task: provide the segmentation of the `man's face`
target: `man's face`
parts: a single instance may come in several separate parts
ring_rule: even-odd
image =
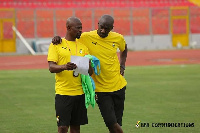
[[[97,33],[100,37],[104,38],[108,36],[109,32],[113,29],[113,25],[112,24],[102,23],[104,22],[99,22],[98,24],[98,28]]]
[[[72,30],[71,31],[74,36],[78,39],[79,39],[82,33],[82,23],[78,22],[74,24],[71,28]]]

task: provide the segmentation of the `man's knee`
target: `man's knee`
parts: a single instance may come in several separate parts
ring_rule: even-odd
[[[67,133],[68,132],[68,128],[70,127],[66,126],[59,126],[58,129],[58,133]]]
[[[110,132],[111,133],[123,133],[123,131],[121,127],[118,123],[114,123],[114,124],[108,126],[108,128]]]
[[[80,126],[78,125],[79,126],[75,125],[70,125],[70,133],[80,133]]]

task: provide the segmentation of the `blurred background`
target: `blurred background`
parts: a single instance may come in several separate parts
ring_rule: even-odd
[[[76,16],[81,19],[83,26],[83,32],[97,29],[98,18],[104,14],[109,14],[113,16],[115,20],[113,31],[123,34],[128,45],[128,49],[136,51],[143,50],[154,50],[177,49],[186,49],[191,48],[195,49],[200,48],[200,6],[200,0],[55,0],[0,0],[0,54],[30,54],[41,53],[46,54],[52,38],[57,35],[64,37],[66,32],[66,19],[71,16]]]

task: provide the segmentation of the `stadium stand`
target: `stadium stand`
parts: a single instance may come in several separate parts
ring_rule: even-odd
[[[19,10],[16,10],[16,16],[17,20],[16,21],[16,25],[18,29],[24,36],[24,37],[29,38],[33,38],[34,36],[34,10],[28,9],[23,9]],[[25,29],[27,30],[24,30]]]
[[[152,33],[155,34],[169,34],[169,10],[166,8],[161,9],[159,8],[155,8],[157,9],[152,9]]]
[[[66,27],[66,18],[67,18],[73,15],[73,10],[69,9],[57,9],[59,10],[55,10],[55,13],[56,17],[55,15],[56,19],[56,34],[59,35],[65,35],[66,32],[64,28]]]
[[[115,19],[114,27],[114,31],[115,31],[124,35],[129,35],[131,34],[130,31],[131,26],[130,28],[130,22],[131,16],[130,18],[131,10],[125,9],[119,9],[121,10],[117,9],[114,9],[113,14],[113,15]],[[119,27],[121,28],[118,28]]]
[[[200,25],[199,27],[200,21],[200,8],[193,8],[191,9],[190,10],[190,27],[191,33],[200,33]]]
[[[60,7],[58,8],[65,7],[72,8],[77,7],[81,7],[85,8],[92,7],[134,7],[160,7],[179,6],[190,6],[194,5],[187,0],[94,0],[96,1],[92,0],[59,0],[53,1],[55,0],[18,0],[0,0],[0,7],[9,8],[22,8],[26,7],[31,8],[53,8]]]
[[[75,13],[76,16],[81,19],[81,20],[83,27],[83,31],[90,31],[92,28],[92,20],[91,22],[92,14],[92,10],[82,9],[77,9]]]
[[[170,34],[169,26],[169,18],[170,14],[169,7],[174,6],[195,6],[187,0],[108,0],[66,0],[33,0],[0,0],[0,8],[16,8],[16,27],[24,37],[28,38],[41,37],[41,38],[54,36],[55,34],[65,36],[65,30],[62,29],[65,28],[66,17],[67,18],[74,15],[80,18],[83,24],[83,31],[87,31],[97,29],[97,24],[99,17],[103,14],[109,14],[115,17],[114,31],[118,32],[124,35],[138,35],[161,34]],[[192,8],[190,11],[191,15],[190,18],[191,28],[191,33],[200,33],[200,29],[198,25],[200,22],[200,8]],[[10,18],[9,15],[13,15],[6,12],[0,11],[0,17],[3,16]],[[173,11],[172,14],[181,15],[187,13],[187,12],[179,10],[181,11]],[[176,28],[178,33],[179,31],[184,29]],[[175,22],[175,24],[179,22]],[[149,7],[151,8],[144,8]],[[53,27],[55,28],[48,28]]]
[[[41,37],[42,38],[52,36],[54,36],[54,28],[48,28],[50,27],[54,27],[53,18],[53,14],[54,16],[53,10],[36,10],[37,18],[36,17],[37,23],[37,34],[38,32],[37,36],[38,35],[37,37]]]

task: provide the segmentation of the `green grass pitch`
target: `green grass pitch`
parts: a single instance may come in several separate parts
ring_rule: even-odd
[[[125,133],[131,133],[135,132],[140,133],[164,133],[168,132],[173,133],[195,133],[200,131],[200,110],[200,65],[174,65],[172,66],[154,66],[132,67],[127,67],[125,76],[128,82],[126,93],[125,107],[123,121],[123,129]],[[0,132],[5,133],[56,133],[57,131],[56,120],[54,106],[54,74],[52,74],[46,69],[39,70],[20,70],[0,71]],[[109,133],[100,114],[98,107],[93,108],[90,106],[88,110],[89,124],[81,127],[81,133]],[[157,127],[159,128],[151,127],[151,123],[160,123],[166,123],[170,122],[175,123],[186,123],[191,122],[195,124],[195,127]],[[143,123],[149,123],[150,127],[135,128],[135,123],[140,120]]]

